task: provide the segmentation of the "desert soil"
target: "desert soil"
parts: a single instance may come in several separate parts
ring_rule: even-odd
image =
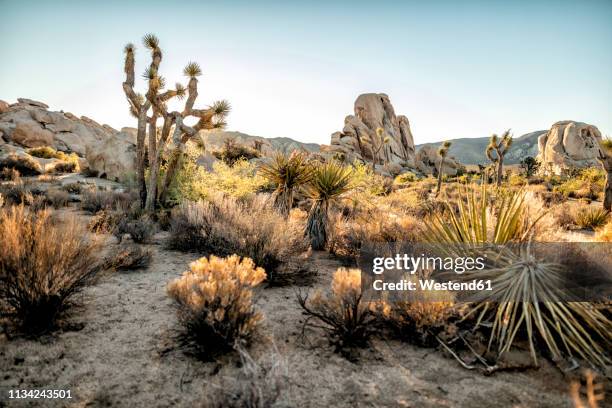
[[[115,274],[87,290],[85,307],[72,318],[71,328],[36,340],[0,334],[0,385],[3,395],[0,406],[58,406],[81,407],[114,406],[136,407],[205,406],[208,397],[220,391],[214,384],[224,384],[239,374],[239,356],[227,355],[215,361],[200,361],[178,347],[174,336],[177,330],[175,314],[166,292],[167,283],[180,275],[197,256],[164,249],[164,233],[159,233],[149,247],[154,251],[154,260],[149,269]],[[335,353],[319,329],[309,329],[302,335],[303,316],[295,298],[295,287],[257,289],[257,304],[266,316],[260,334],[248,351],[255,360],[264,359],[274,350],[286,361],[287,375],[282,383],[282,391],[275,407],[569,407],[568,381],[559,370],[545,361],[541,368],[518,372],[498,372],[490,376],[460,367],[456,360],[435,349],[421,348],[397,341],[374,339],[370,347],[361,351],[354,363]],[[7,389],[70,389],[74,399],[61,401],[6,401]],[[319,274],[315,287],[328,288],[333,273],[341,263],[326,254],[316,252],[310,257]]]

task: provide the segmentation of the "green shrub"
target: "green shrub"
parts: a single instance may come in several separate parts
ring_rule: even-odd
[[[250,160],[261,156],[260,152],[250,147],[239,144],[235,140],[231,139],[226,139],[223,148],[219,151],[212,153],[217,159],[221,160],[229,166],[233,166],[237,162],[243,160]]]
[[[574,218],[576,225],[583,229],[589,229],[594,230],[605,225],[608,219],[609,214],[606,210],[599,208],[588,207],[580,208],[576,211]]]
[[[28,149],[26,152],[32,156],[40,158],[51,159],[55,158],[58,159],[60,158],[58,153],[56,150],[49,146],[39,146],[41,147],[36,147]]]

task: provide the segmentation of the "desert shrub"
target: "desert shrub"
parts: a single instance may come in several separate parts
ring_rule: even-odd
[[[216,408],[262,408],[273,407],[279,398],[282,391],[287,385],[288,371],[286,358],[275,349],[268,353],[256,362],[243,347],[239,347],[240,361],[241,370],[237,376],[223,377],[218,384],[213,384],[213,389],[205,394],[209,395],[205,407]]]
[[[414,173],[410,172],[405,172],[395,177],[394,182],[395,185],[402,185],[412,183],[418,181],[418,178]]]
[[[106,209],[114,209],[125,210],[130,208],[137,200],[134,193],[103,191],[87,191],[82,194],[81,201],[81,209],[88,212],[93,213]]]
[[[391,301],[385,300],[376,303],[374,307],[380,320],[396,334],[400,339],[415,342],[420,345],[434,346],[438,344],[434,338],[441,334],[451,334],[456,327],[448,322],[451,318],[455,317],[457,313],[455,309],[452,295],[447,292],[438,292],[434,295],[427,291],[419,290],[417,291],[406,291],[399,294],[400,298]]]
[[[22,205],[0,212],[0,234],[2,241],[0,248],[0,299],[6,312],[17,321],[24,330],[32,332],[46,331],[53,328],[58,320],[78,302],[77,295],[88,285],[95,281],[103,269],[95,256],[99,249],[98,243],[89,239],[75,218],[68,218],[59,223],[52,222],[48,212],[44,211],[36,213],[28,211]]]
[[[105,265],[107,269],[112,269],[122,271],[144,269],[150,265],[153,255],[151,250],[138,245],[127,245],[119,248],[117,252],[108,257],[105,261]]]
[[[585,207],[581,207],[575,210],[574,217],[575,224],[579,227],[583,229],[589,229],[594,230],[605,225],[609,217],[609,213],[605,209],[589,207]]]
[[[148,243],[156,232],[156,224],[149,216],[145,215],[133,220],[124,215],[117,224],[112,233],[121,241],[124,234],[129,234],[133,241],[137,243]]]
[[[0,191],[3,195],[5,200],[5,204],[10,205],[22,205],[31,206],[34,202],[34,196],[31,191],[27,184],[21,181],[17,182],[0,186]]]
[[[553,191],[557,191],[563,194],[567,197],[581,199],[596,200],[603,191],[606,175],[602,168],[589,168],[577,170],[575,177],[570,178],[560,184],[555,186]]]
[[[0,192],[0,208],[4,206],[4,198]]]
[[[386,243],[417,242],[425,231],[421,221],[412,215],[396,214],[380,208],[373,208],[351,219],[338,216],[331,224],[328,246],[330,253],[337,255],[356,259],[364,245],[368,243]]]
[[[81,174],[82,174],[86,177],[98,177],[100,173],[99,172],[99,171],[89,167],[82,169],[81,170]]]
[[[12,153],[0,160],[0,169],[8,168],[16,170],[23,176],[32,176],[39,175],[43,173],[42,167],[38,161],[28,155],[22,155],[20,156],[14,153]]]
[[[45,199],[46,203],[56,209],[60,208],[65,207],[69,204],[70,200],[70,195],[65,191],[57,189],[49,189],[45,194]]]
[[[523,175],[515,173],[511,173],[509,177],[508,178],[508,183],[512,186],[523,186],[527,184],[527,177]]]
[[[210,200],[196,203],[184,203],[173,210],[168,244],[173,249],[195,251],[206,254],[228,255],[235,254],[252,259],[257,266],[265,268],[268,273],[268,283],[280,284],[291,276],[297,279],[306,279],[308,274],[300,276],[297,269],[292,267],[298,256],[307,250],[307,247],[300,226],[291,219],[287,219],[271,209],[264,197],[257,197],[247,202],[240,202],[234,198],[217,195]],[[298,271],[305,272],[302,267]]]
[[[75,182],[73,183],[69,183],[62,186],[61,188],[65,191],[71,194],[79,194],[82,192],[83,186],[81,183]]]
[[[28,149],[27,153],[35,157],[49,159],[58,158],[56,159],[61,159],[58,152],[53,148],[49,146],[39,146],[41,147],[36,147]]]
[[[254,307],[252,300],[252,288],[260,284],[266,277],[265,270],[255,267],[252,260],[234,255],[226,258],[220,258],[213,256],[209,258],[202,258],[190,264],[190,269],[179,278],[171,282],[168,287],[168,293],[174,302],[177,312],[179,322],[183,328],[183,339],[188,344],[194,346],[196,350],[204,354],[231,349],[239,345],[244,346],[248,344],[253,334],[263,317]]]
[[[297,294],[297,301],[307,316],[317,320],[322,326],[337,351],[343,352],[347,349],[356,346],[361,347],[366,345],[374,329],[373,325],[375,316],[368,303],[363,297],[361,289],[361,273],[359,269],[353,269],[339,268],[334,274],[330,295],[323,295],[319,290],[310,298],[308,294]]]
[[[354,193],[363,193],[373,195],[375,196],[385,194],[391,191],[392,183],[388,178],[384,177],[379,174],[374,172],[371,167],[363,163],[355,161],[352,166],[352,171],[350,176],[351,180],[351,185]]]
[[[212,153],[217,159],[221,160],[229,166],[233,166],[237,162],[241,160],[250,160],[261,156],[260,152],[252,148],[238,143],[232,139],[225,139],[224,145],[222,149]]]
[[[0,180],[13,181],[17,181],[20,179],[20,175],[19,171],[14,168],[5,167],[0,170]]]
[[[269,184],[267,180],[257,172],[257,165],[241,159],[230,166],[221,161],[214,163],[212,171],[208,171],[203,167],[197,165],[196,161],[200,152],[194,145],[189,145],[185,156],[182,160],[170,193],[169,202],[174,203],[180,203],[184,201],[197,201],[211,196],[218,192],[222,192],[238,198],[244,199],[252,196]]]
[[[79,168],[78,161],[77,162],[73,161],[62,161],[55,163],[51,170],[54,173],[74,173],[79,172]]]
[[[102,210],[94,214],[88,224],[88,230],[93,233],[101,234],[110,233],[114,233],[118,223],[124,218],[124,215],[116,211],[106,210]]]

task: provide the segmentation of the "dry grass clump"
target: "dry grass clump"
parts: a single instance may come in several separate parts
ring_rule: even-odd
[[[229,350],[239,345],[244,346],[248,344],[263,317],[255,308],[252,301],[252,288],[260,284],[266,277],[265,270],[256,267],[252,260],[233,255],[226,258],[220,258],[213,256],[209,258],[202,258],[190,264],[190,269],[183,273],[182,277],[171,282],[168,287],[168,294],[173,299],[177,312],[179,322],[184,330],[182,334],[185,344],[194,347],[197,352],[208,355],[212,352]]]
[[[88,224],[88,230],[93,233],[100,234],[114,233],[118,223],[120,222],[123,217],[121,213],[114,211],[107,210],[103,210],[98,212],[93,216]]]
[[[609,216],[609,212],[601,208],[594,208],[589,206],[587,207],[582,207],[577,209],[574,214],[574,220],[577,226],[583,229],[587,229],[594,230],[605,225],[608,220]]]
[[[3,313],[12,317],[26,332],[42,332],[52,329],[61,317],[78,303],[78,296],[84,287],[96,281],[103,269],[95,256],[100,250],[98,243],[89,239],[75,218],[68,218],[59,223],[53,223],[47,210],[36,213],[26,210],[22,205],[0,212],[0,234],[2,241],[0,248],[0,297]]]
[[[81,193],[83,189],[83,184],[76,182],[72,182],[74,183],[69,183],[62,186],[61,188],[65,191],[71,194],[81,194]]]
[[[5,200],[5,205],[22,205],[31,206],[34,202],[34,196],[27,185],[27,184],[19,180],[18,182],[7,184],[0,186],[0,191],[3,195]]]
[[[43,173],[42,167],[38,161],[31,157],[27,155],[22,155],[20,156],[14,153],[12,153],[0,160],[0,169],[8,168],[16,170],[23,176],[34,176],[39,175]]]
[[[53,173],[76,173],[80,171],[78,161],[62,161],[55,163],[51,169],[49,171]]]
[[[58,159],[62,159],[64,156],[60,156],[61,152],[56,151],[56,150],[49,146],[41,146],[28,149],[26,152],[32,156],[40,158],[51,159],[55,158]]]
[[[268,273],[268,282],[272,284],[282,284],[289,280],[311,279],[312,273],[301,274],[305,272],[301,266],[298,271],[289,264],[308,249],[299,225],[291,219],[286,219],[271,208],[265,197],[257,197],[249,201],[241,202],[231,197],[216,196],[208,201],[201,201],[197,203],[185,203],[177,207],[173,212],[168,243],[171,248],[186,251],[195,251],[207,254],[229,255],[234,253],[252,259],[256,265],[264,268]]]
[[[315,319],[323,326],[317,326],[323,328],[337,351],[343,352],[348,348],[365,346],[374,328],[375,315],[369,306],[368,301],[363,298],[361,287],[361,270],[355,269],[339,268],[334,275],[330,294],[324,296],[319,290],[313,296],[298,294],[297,299],[300,306],[309,317],[304,325],[308,324],[310,319]]]
[[[241,370],[237,376],[226,377],[218,384],[212,384],[213,390],[207,393],[208,397],[206,406],[212,408],[265,408],[272,407],[279,400],[282,390],[286,387],[288,375],[288,365],[286,359],[275,349],[257,361],[243,348],[239,346],[240,363]]]
[[[107,269],[112,269],[122,271],[145,269],[150,265],[153,255],[151,250],[138,245],[128,245],[122,247],[105,261],[105,265]]]

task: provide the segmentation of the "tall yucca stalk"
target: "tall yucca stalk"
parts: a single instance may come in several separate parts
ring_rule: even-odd
[[[553,358],[559,358],[565,355],[577,355],[594,364],[604,365],[609,362],[604,350],[609,348],[612,337],[612,326],[608,318],[591,304],[584,302],[565,302],[557,295],[564,289],[561,265],[539,261],[530,252],[531,243],[524,243],[513,250],[509,248],[492,245],[526,240],[535,224],[541,217],[536,217],[533,222],[527,223],[527,212],[522,191],[506,194],[497,203],[490,205],[487,189],[484,185],[479,198],[474,191],[460,199],[458,213],[449,210],[448,220],[436,215],[427,227],[426,240],[442,253],[448,256],[465,256],[471,251],[478,250],[478,256],[486,256],[492,264],[492,268],[461,275],[464,279],[490,279],[493,291],[478,297],[475,303],[471,303],[468,315],[477,315],[476,328],[486,321],[492,320],[492,327],[489,348],[496,346],[499,355],[508,352],[519,334],[528,337],[532,359],[537,364],[535,340],[540,338]]]
[[[310,179],[312,175],[312,168],[307,164],[305,154],[295,152],[290,155],[283,153],[279,153],[274,156],[271,162],[263,164],[260,168],[259,171],[264,177],[276,185],[274,205],[283,216],[288,217],[293,204],[293,197],[295,189],[307,183]]]
[[[312,177],[306,189],[307,193],[312,200],[312,206],[309,212],[305,233],[309,237],[311,245],[314,250],[320,250],[324,248],[327,242],[327,236],[329,204],[335,200],[341,195],[349,190],[352,172],[350,168],[341,165],[335,162],[329,162],[324,164],[319,165],[313,169]]]

